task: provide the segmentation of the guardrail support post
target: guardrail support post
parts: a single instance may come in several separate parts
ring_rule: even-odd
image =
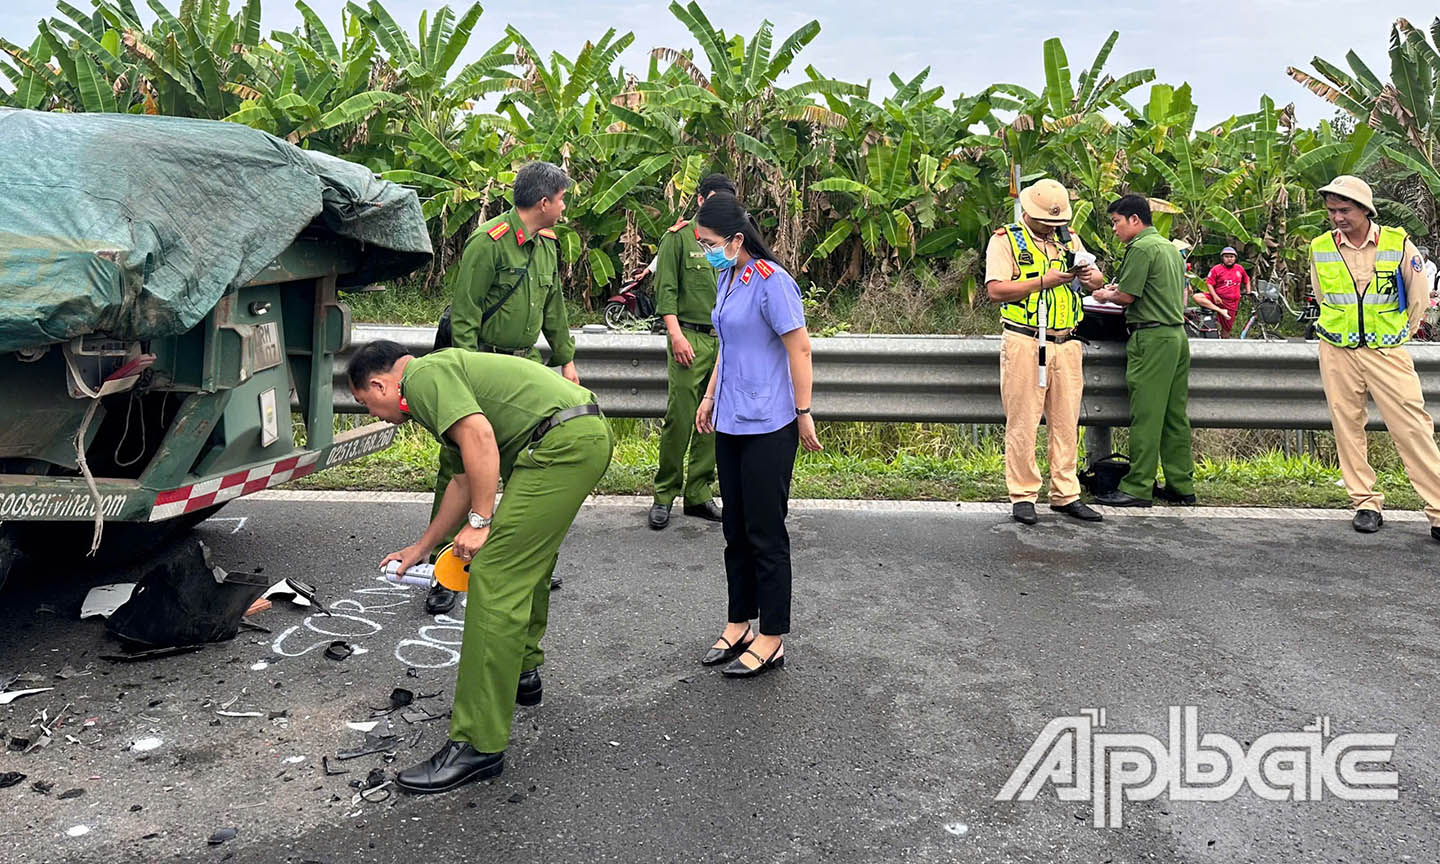
[[[1084,426],[1084,440],[1087,466],[1093,465],[1095,461],[1108,455],[1113,452],[1113,429],[1109,426]]]

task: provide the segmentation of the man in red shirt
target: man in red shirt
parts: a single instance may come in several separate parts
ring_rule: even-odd
[[[1249,293],[1251,289],[1251,280],[1244,268],[1237,263],[1237,254],[1235,248],[1227,246],[1222,251],[1222,263],[1212,267],[1205,281],[1216,302],[1223,308],[1225,313],[1218,315],[1222,338],[1228,338],[1235,321],[1242,293]]]

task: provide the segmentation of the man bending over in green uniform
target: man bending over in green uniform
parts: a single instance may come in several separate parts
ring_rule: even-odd
[[[667,527],[673,502],[684,486],[684,514],[719,523],[722,513],[713,500],[712,489],[716,474],[715,436],[696,433],[694,417],[715,365],[719,342],[711,320],[716,300],[718,271],[711,265],[700,248],[695,227],[683,218],[670,228],[658,247],[656,281],[657,311],[665,323],[669,341],[667,407],[660,438],[659,463],[654,483],[655,493],[647,524],[656,531]],[[702,178],[697,190],[697,206],[716,191],[737,193],[733,181],[720,173]],[[687,448],[689,452],[688,473],[685,469]]]
[[[382,559],[380,567],[397,560],[402,571],[423,560],[454,530],[454,553],[469,564],[468,600],[448,742],[428,760],[399,772],[396,783],[414,793],[444,792],[474,780],[500,775],[515,704],[539,705],[543,693],[538,668],[545,658],[539,644],[546,628],[551,576],[563,540],[580,507],[608,467],[614,442],[591,392],[524,358],[448,348],[416,359],[397,343],[379,340],[360,347],[346,369],[353,394],[372,416],[397,424],[413,418],[442,444],[441,461],[452,473],[440,506],[419,541]],[[502,478],[505,491],[497,509],[496,492]]]

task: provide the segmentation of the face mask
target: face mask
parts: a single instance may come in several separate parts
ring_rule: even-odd
[[[712,266],[718,270],[724,270],[732,268],[735,264],[738,257],[738,250],[736,257],[730,257],[725,254],[724,245],[706,252],[706,259]]]

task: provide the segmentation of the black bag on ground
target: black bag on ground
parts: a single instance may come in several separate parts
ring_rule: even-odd
[[[1091,462],[1089,467],[1078,474],[1079,483],[1094,496],[1117,490],[1121,481],[1130,469],[1129,457],[1117,452]]]

